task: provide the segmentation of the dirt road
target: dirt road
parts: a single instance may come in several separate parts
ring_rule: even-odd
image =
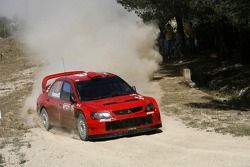
[[[19,152],[23,153],[25,162],[22,164],[17,160],[18,166],[34,166],[38,167],[51,166],[55,167],[70,166],[74,167],[81,166],[95,167],[116,166],[132,166],[155,167],[159,166],[184,167],[208,167],[212,166],[217,167],[250,167],[250,140],[245,137],[233,137],[230,135],[224,135],[213,132],[207,132],[203,130],[199,130],[192,128],[188,128],[176,117],[163,110],[162,115],[163,125],[162,132],[148,135],[144,134],[139,136],[127,137],[111,140],[91,142],[83,142],[78,139],[76,135],[54,129],[48,132],[40,128],[36,128],[30,129],[30,133],[27,133],[23,140],[30,144],[22,147]],[[168,77],[160,81],[163,82],[170,82],[174,78]],[[14,162],[10,160],[8,165],[15,166]],[[189,89],[181,86],[179,87],[183,89]],[[182,79],[177,77],[175,80]]]
[[[186,111],[185,119],[189,119],[193,116],[200,120],[196,113],[190,113],[199,111],[199,116],[203,114],[200,109],[194,109],[185,104],[196,102],[208,102],[207,98],[202,97],[210,97],[205,93],[193,88],[189,88],[182,84],[182,78],[178,76],[164,75],[156,79],[152,85],[161,85],[162,89],[161,93],[162,97],[160,101],[163,125],[162,133],[144,134],[131,137],[125,137],[111,140],[83,142],[73,133],[63,132],[57,129],[53,129],[48,132],[38,126],[30,129],[26,130],[24,134],[17,133],[17,136],[0,140],[0,166],[13,166],[42,167],[46,166],[51,167],[59,167],[68,166],[75,167],[82,166],[95,167],[126,166],[161,167],[165,166],[174,167],[224,167],[250,167],[250,139],[246,137],[232,137],[232,135],[224,135],[211,131],[209,132],[195,128],[189,128],[178,118],[182,118],[184,114],[178,115],[179,111]],[[1,98],[7,101],[1,106],[6,106],[5,110],[9,110],[7,105],[8,98]],[[215,111],[212,109],[206,109],[207,112]],[[12,113],[12,111],[8,111],[4,116],[8,113]],[[17,68],[14,63],[13,68]],[[27,92],[23,94],[27,97]],[[221,118],[219,114],[216,115]]]
[[[149,167],[164,166],[179,167],[183,166],[188,167],[207,167],[213,166],[216,167],[238,167],[245,167],[250,166],[250,140],[243,138],[234,138],[230,136],[224,136],[220,134],[209,133],[186,127],[173,117],[169,117],[163,116],[164,127],[162,128],[163,132],[161,133],[149,135],[143,135],[126,138],[95,142],[83,142],[79,140],[71,138],[67,133],[62,133],[56,132],[56,134],[51,133],[38,128],[31,130],[31,133],[27,134],[26,140],[30,140],[31,148],[22,148],[21,152],[26,153],[25,157],[28,161],[22,166],[34,166],[38,167],[51,166],[55,167],[70,166],[74,167],[77,166],[99,167],[112,166],[138,166]]]

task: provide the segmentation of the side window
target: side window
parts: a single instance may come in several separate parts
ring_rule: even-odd
[[[64,82],[62,90],[61,99],[65,100],[70,101],[70,97],[73,92],[71,86],[71,84],[67,82]]]
[[[63,82],[61,81],[56,81],[52,86],[48,94],[50,96],[56,98],[60,98],[62,85]]]

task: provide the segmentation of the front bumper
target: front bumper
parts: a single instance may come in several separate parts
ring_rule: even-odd
[[[144,128],[141,128],[129,130],[117,132],[107,134],[95,135],[91,135],[89,136],[89,140],[96,139],[101,139],[114,138],[123,136],[127,136],[137,134],[153,131],[162,127],[162,124],[161,123],[159,124]]]
[[[98,121],[92,121],[89,125],[89,133],[90,139],[116,137],[129,135],[146,132],[148,131],[152,131],[161,127],[162,125],[160,114],[159,112],[154,112],[150,113],[140,112],[140,113],[128,115],[124,115],[122,119],[118,119],[109,121],[102,122]]]

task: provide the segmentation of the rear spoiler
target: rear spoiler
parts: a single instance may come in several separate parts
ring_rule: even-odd
[[[54,79],[60,77],[72,75],[85,73],[83,72],[85,71],[71,71],[69,72],[58,73],[50,75],[49,75],[45,77],[44,78],[42,82],[42,91],[45,92],[47,88],[47,84],[48,80]]]

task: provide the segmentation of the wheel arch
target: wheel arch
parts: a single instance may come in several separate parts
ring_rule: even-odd
[[[40,115],[42,110],[45,109],[47,111],[45,106],[41,106],[38,114]]]
[[[80,109],[77,109],[75,112],[75,118],[79,118],[78,117],[81,113],[86,119],[86,116],[84,112]]]

